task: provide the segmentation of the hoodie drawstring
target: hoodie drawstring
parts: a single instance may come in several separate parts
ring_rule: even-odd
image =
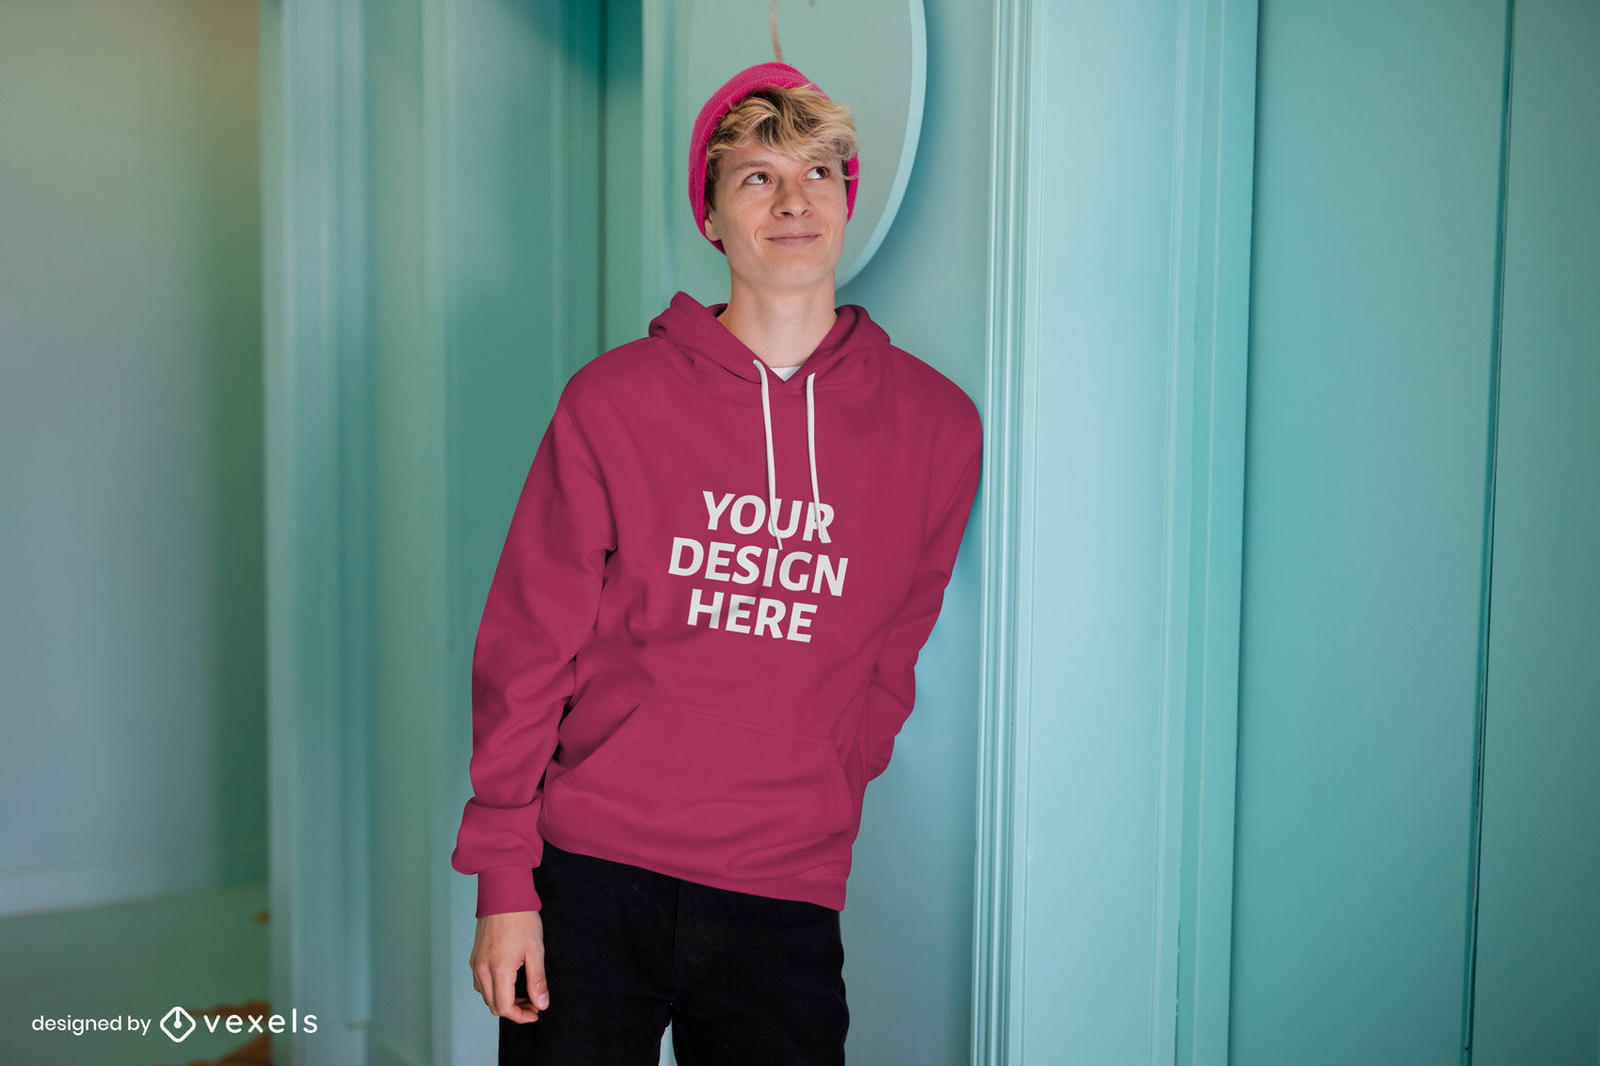
[[[807,374],[807,425],[811,480],[813,492],[813,503],[812,520],[821,528],[822,517],[820,509],[820,495],[818,489],[817,467],[815,449],[814,391],[813,389],[815,374]]]
[[[782,550],[782,538],[778,531],[774,449],[768,377],[769,368],[758,358],[752,360],[761,377],[762,402],[766,449],[768,484],[768,530],[776,537],[778,548]],[[806,387],[808,451],[813,498],[812,521],[820,524],[821,516],[815,448],[814,385],[815,373],[807,375]]]

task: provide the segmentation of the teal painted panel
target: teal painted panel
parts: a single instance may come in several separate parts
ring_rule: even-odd
[[[1600,4],[1552,0],[1517,0],[1515,17],[1489,656],[1473,1051],[1473,1066],[1592,1066],[1600,1061],[1600,780],[1594,769],[1600,746],[1600,422],[1600,209],[1595,177],[1600,171],[1600,64]]]
[[[1182,504],[1189,452],[1184,413],[1193,328],[1183,320],[1186,274],[1183,203],[1187,147],[1200,143],[1199,131],[1184,126],[1187,5],[1167,0],[1112,4],[1082,2],[1030,5],[1034,74],[1027,213],[1033,238],[1027,270],[1032,379],[1023,382],[1023,450],[1034,477],[1020,486],[1019,519],[1026,524],[1022,629],[1030,643],[1018,759],[1018,879],[1014,922],[1024,933],[1014,960],[1017,1062],[1031,1064],[1129,1064],[1168,1061],[1172,1057],[1174,878],[1179,824],[1168,808],[1182,749],[1171,630],[1184,610],[1181,563],[1188,518]]]
[[[639,235],[647,225],[647,192],[636,168],[609,166],[602,169],[600,192],[604,211],[602,242],[602,320],[599,346],[605,351],[643,335],[651,318],[663,308],[655,306],[656,273],[643,259]],[[614,160],[641,152],[645,116],[643,18],[640,0],[605,0],[603,25],[604,72],[601,87],[604,116],[602,158]],[[650,184],[648,202],[655,203],[659,189]]]
[[[273,1039],[274,1056],[307,1066],[365,1061],[367,881],[365,795],[367,762],[361,755],[368,692],[365,684],[367,519],[365,399],[368,395],[362,124],[356,0],[316,4],[261,0],[261,21],[267,562],[268,567],[270,840],[272,853],[270,949],[273,1003],[320,1003],[318,1034],[287,1032]]]
[[[1231,1056],[1237,1066],[1453,1066],[1461,1059],[1480,644],[1505,16],[1500,0],[1328,3],[1304,0],[1261,5],[1247,464]]]
[[[6,731],[0,750],[0,829],[0,914],[89,906],[266,878],[267,870],[266,553],[264,523],[260,33],[254,6],[181,0],[148,7],[104,0],[69,3],[0,3],[0,557],[0,700]]]
[[[418,827],[428,825],[449,802],[417,785],[443,756],[431,752],[427,718],[444,719],[445,689],[437,649],[443,642],[442,417],[442,380],[428,330],[424,101],[428,92],[422,61],[425,23],[419,3],[364,4],[362,23],[366,101],[367,308],[371,351],[371,534],[369,557],[372,603],[372,704],[375,709],[370,758],[371,825],[367,835],[374,890],[370,899],[370,1002],[366,1037],[370,1048],[425,1062],[434,1031],[429,970],[431,934],[427,876],[439,850]]]

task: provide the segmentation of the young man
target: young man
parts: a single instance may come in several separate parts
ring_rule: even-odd
[[[738,73],[705,104],[692,136],[688,192],[697,225],[729,261],[731,300],[708,308],[679,291],[644,337],[598,356],[568,380],[523,487],[485,606],[473,659],[473,786],[451,865],[479,877],[473,983],[501,1023],[501,1062],[654,1064],[669,1020],[679,1064],[842,1064],[847,1020],[839,923],[866,784],[884,771],[914,698],[914,664],[936,620],[978,486],[982,434],[976,407],[957,385],[893,344],[859,305],[834,306],[834,272],[855,198],[856,136],[848,114],[790,66],[770,62]]]

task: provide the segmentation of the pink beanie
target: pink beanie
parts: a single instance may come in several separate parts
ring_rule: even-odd
[[[697,230],[704,236],[705,205],[706,153],[711,138],[722,118],[750,93],[760,88],[793,88],[808,87],[822,93],[821,89],[792,66],[778,62],[767,62],[740,71],[714,93],[702,108],[695,123],[689,151],[688,192]],[[847,221],[853,213],[858,181],[850,179],[847,184]],[[858,156],[853,154],[846,163],[846,175],[854,179],[859,172]],[[726,254],[720,241],[710,241],[719,251]]]

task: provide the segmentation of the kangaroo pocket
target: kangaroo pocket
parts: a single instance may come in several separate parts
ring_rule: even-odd
[[[831,741],[659,701],[639,701],[610,737],[577,766],[548,783],[548,802],[570,824],[587,824],[593,832],[625,834],[638,846],[668,854],[715,853],[730,872],[762,877],[851,827],[854,815],[843,768]]]

